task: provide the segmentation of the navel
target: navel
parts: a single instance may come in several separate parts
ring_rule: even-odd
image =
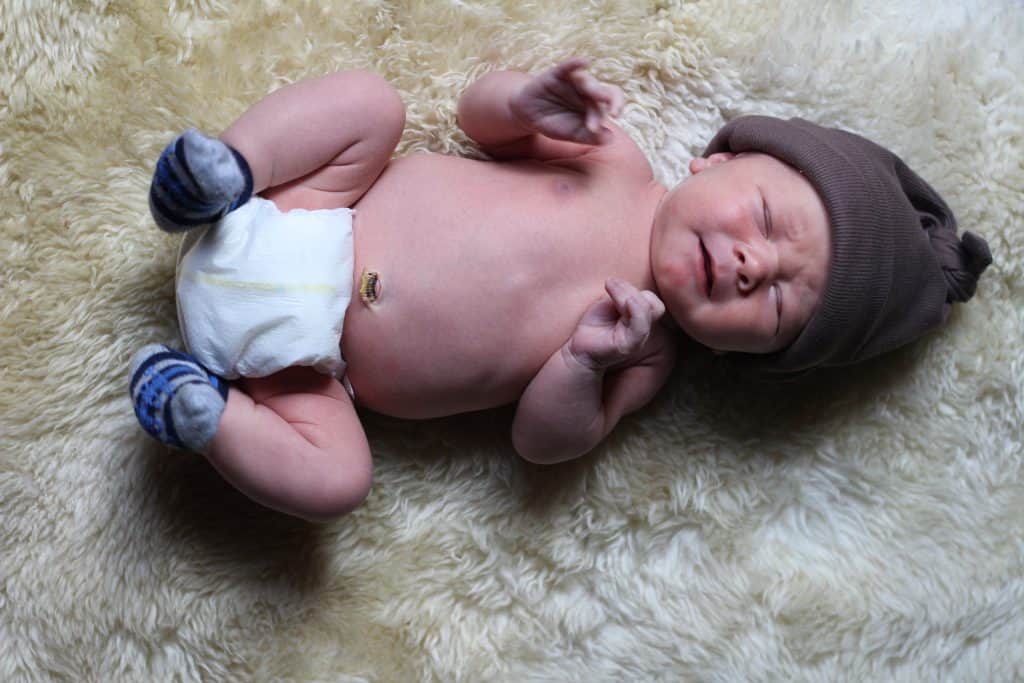
[[[364,268],[360,277],[359,293],[361,301],[366,305],[374,304],[380,297],[382,288],[380,277],[378,272],[374,271],[369,271]]]

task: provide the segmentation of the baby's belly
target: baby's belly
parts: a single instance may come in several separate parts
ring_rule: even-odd
[[[370,313],[355,301],[353,311],[347,318],[341,349],[348,364],[348,379],[360,404],[378,412],[404,418],[429,418],[489,408],[516,400],[553,350],[559,346],[557,335],[508,330],[507,321],[460,314],[449,308],[437,308],[431,316],[409,315],[408,307],[401,305]]]
[[[365,303],[356,293],[346,315],[341,349],[348,366],[348,378],[359,402],[372,410],[399,417],[427,418],[489,408],[515,401],[550,355],[568,339],[592,289],[570,281],[559,285],[541,282],[527,271],[512,276],[492,262],[471,266],[426,248],[414,256],[412,251],[397,253],[356,267],[378,273],[380,290],[375,302]]]
[[[399,417],[427,418],[489,408],[517,400],[538,370],[570,336],[583,310],[603,292],[604,277],[616,273],[601,255],[598,226],[568,215],[559,204],[548,204],[537,184],[544,178],[503,174],[489,177],[491,166],[463,160],[411,159],[386,172],[357,206],[354,228],[356,254],[354,287],[357,291],[362,270],[379,274],[379,297],[367,304],[355,293],[345,319],[341,346],[357,401],[372,410]],[[581,231],[588,231],[590,253],[582,259],[580,245],[587,242]]]

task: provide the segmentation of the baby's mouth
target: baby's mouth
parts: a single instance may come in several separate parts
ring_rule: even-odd
[[[699,241],[704,261],[704,265],[706,290],[707,297],[710,298],[714,280],[713,269],[713,264],[710,255],[701,239]]]

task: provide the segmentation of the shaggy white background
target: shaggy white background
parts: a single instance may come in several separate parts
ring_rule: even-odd
[[[1024,6],[1015,0],[964,2],[702,2],[357,0],[335,3],[0,0],[0,680],[588,681],[911,680],[1003,681],[1024,678],[1024,447],[1024,226]],[[570,54],[591,55],[598,74],[624,87],[629,103],[623,118],[667,183],[682,178],[686,164],[725,120],[744,113],[794,114],[865,133],[900,153],[948,199],[962,224],[989,239],[995,259],[972,302],[959,308],[943,330],[911,348],[851,371],[829,373],[796,387],[754,387],[689,349],[669,387],[591,456],[559,467],[534,467],[516,459],[508,439],[511,410],[418,423],[364,415],[376,462],[376,486],[364,507],[337,523],[317,527],[261,509],[227,486],[202,459],[163,449],[137,429],[126,394],[126,362],[135,348],[154,339],[178,343],[172,289],[175,239],[155,230],[145,207],[150,172],[162,146],[187,125],[217,133],[254,100],[286,82],[340,68],[373,67],[394,82],[408,104],[408,127],[400,149],[474,154],[454,123],[455,98],[468,81],[492,67],[542,68]]]

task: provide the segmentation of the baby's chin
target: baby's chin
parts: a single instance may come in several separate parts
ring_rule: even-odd
[[[691,319],[695,311],[691,308],[692,304],[682,300],[676,300],[671,302],[663,298],[666,305],[666,312],[659,321],[671,330],[683,334],[704,346],[708,346],[702,339],[701,330],[695,328],[694,321],[687,322],[687,316],[678,314],[681,310],[684,314],[688,313]]]

